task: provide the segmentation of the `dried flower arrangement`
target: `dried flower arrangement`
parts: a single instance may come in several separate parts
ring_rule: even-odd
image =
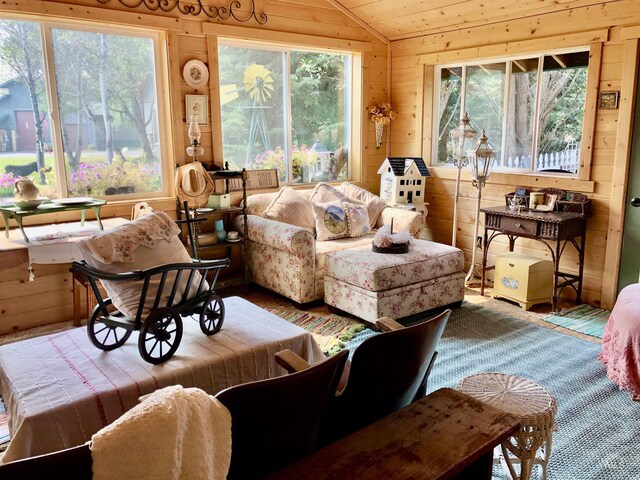
[[[391,120],[395,119],[395,115],[391,108],[393,107],[388,103],[382,103],[379,105],[374,105],[367,108],[369,112],[371,121],[385,125],[389,124]]]

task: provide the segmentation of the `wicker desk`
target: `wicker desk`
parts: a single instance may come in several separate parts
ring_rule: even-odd
[[[506,235],[509,240],[509,251],[513,251],[516,239],[522,237],[536,240],[544,244],[549,250],[554,267],[552,307],[555,312],[559,295],[565,287],[570,286],[576,291],[576,304],[582,304],[582,293],[587,217],[580,214],[567,212],[545,213],[532,211],[516,212],[505,206],[481,209],[485,214],[485,223],[483,249],[481,295],[484,295],[488,250],[493,239],[501,235]],[[560,259],[568,242],[578,251],[579,261],[579,270],[577,275],[564,272],[560,272]]]

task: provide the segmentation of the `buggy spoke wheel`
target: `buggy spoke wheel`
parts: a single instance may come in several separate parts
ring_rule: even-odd
[[[104,314],[98,304],[93,310],[89,319],[87,327],[88,335],[93,345],[102,350],[109,351],[119,347],[127,341],[132,332],[124,328],[111,326],[100,321],[100,317]],[[123,316],[112,304],[111,300],[108,297],[104,302],[110,315],[115,316]]]
[[[144,322],[141,328],[138,342],[139,352],[142,358],[146,361],[153,364],[159,364],[171,358],[179,346],[182,336],[183,331],[182,320],[172,308],[163,307],[156,310],[151,313]]]
[[[225,309],[222,298],[212,293],[205,302],[200,313],[199,320],[200,328],[205,335],[211,335],[217,333],[221,328],[224,321]]]

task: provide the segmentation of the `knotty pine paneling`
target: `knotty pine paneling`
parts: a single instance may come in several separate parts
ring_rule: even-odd
[[[430,137],[432,125],[431,112],[423,112],[423,106],[412,100],[418,97],[413,87],[422,76],[420,55],[484,47],[494,45],[508,47],[509,43],[538,40],[543,49],[538,51],[557,49],[563,46],[560,36],[600,29],[609,29],[609,40],[603,44],[599,90],[620,90],[624,63],[624,42],[621,38],[620,27],[640,23],[640,3],[632,0],[621,0],[610,2],[589,2],[591,5],[525,18],[455,29],[451,31],[392,42],[392,105],[401,113],[400,121],[392,122],[391,151],[392,155],[421,155],[429,161],[432,152],[423,151],[422,136]],[[620,110],[598,110],[595,119],[591,178],[595,183],[594,192],[589,194],[594,203],[594,217],[589,220],[587,238],[587,260],[585,264],[585,300],[597,306],[602,302],[602,284],[605,271],[610,267],[605,265],[611,196],[611,189]],[[426,194],[429,205],[428,235],[444,244],[451,241],[453,199],[456,181],[436,175],[427,181]],[[475,215],[475,198],[477,190],[468,182],[462,181],[458,229],[459,246],[465,249],[465,258],[470,259]],[[483,191],[482,206],[504,204],[504,194],[513,191],[514,184],[495,185],[492,181]],[[522,243],[518,241],[515,248],[545,256],[547,250],[536,242]],[[568,246],[561,265],[570,272],[577,258]],[[494,255],[506,250],[506,244],[495,240],[491,248],[489,265]],[[423,120],[426,131],[414,134],[420,127]],[[613,299],[607,298],[604,302],[610,307]],[[480,235],[483,232],[481,215]],[[475,255],[480,263],[481,255]]]
[[[374,35],[327,2],[311,0],[260,0],[256,2],[258,12],[264,11],[269,17],[266,25],[261,26],[252,21],[243,24],[233,21],[206,21],[206,17],[185,16],[174,11],[167,14],[152,12],[145,8],[127,9],[116,0],[103,4],[93,0],[64,0],[56,1],[14,0],[9,4],[4,2],[0,9],[17,13],[25,13],[45,18],[99,19],[103,21],[133,26],[167,29],[169,83],[173,163],[184,164],[186,155],[184,149],[188,143],[184,96],[188,94],[206,94],[213,100],[218,96],[214,72],[218,67],[209,60],[215,57],[209,46],[216,44],[203,31],[204,22],[218,26],[240,26],[245,38],[259,38],[262,32],[271,32],[277,40],[295,42],[295,34],[317,37],[317,47],[335,44],[335,38],[348,48],[349,42],[366,47],[362,54],[362,80],[361,91],[363,107],[386,101],[390,93],[388,89],[388,47]],[[71,276],[68,272],[69,265],[36,266],[36,282],[28,282],[26,249],[3,252],[0,244],[0,297],[0,334],[44,324],[72,320]],[[386,155],[385,143],[380,150],[376,148],[372,123],[363,114],[362,127],[362,145],[360,151],[351,154],[361,162],[361,177],[357,179],[362,186],[373,191],[379,188],[377,169]],[[202,143],[205,149],[204,163],[222,165],[219,144],[219,118],[212,117],[217,110],[209,107],[209,121],[207,126],[202,126]],[[209,65],[211,84],[199,89],[190,88],[182,77],[182,67],[190,59],[198,59]],[[115,216],[129,217],[131,208],[130,203],[108,205],[102,210],[104,218]],[[175,199],[168,198],[151,202],[155,209],[168,211],[175,216]],[[54,216],[53,221],[72,221],[78,219],[72,211]]]

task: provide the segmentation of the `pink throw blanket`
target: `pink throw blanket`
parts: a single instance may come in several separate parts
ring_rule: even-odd
[[[640,400],[640,306],[637,301],[640,296],[640,284],[633,284],[624,288],[619,295],[604,331],[602,342],[602,351],[598,358],[606,367],[608,377],[623,389],[629,391],[634,400]]]

